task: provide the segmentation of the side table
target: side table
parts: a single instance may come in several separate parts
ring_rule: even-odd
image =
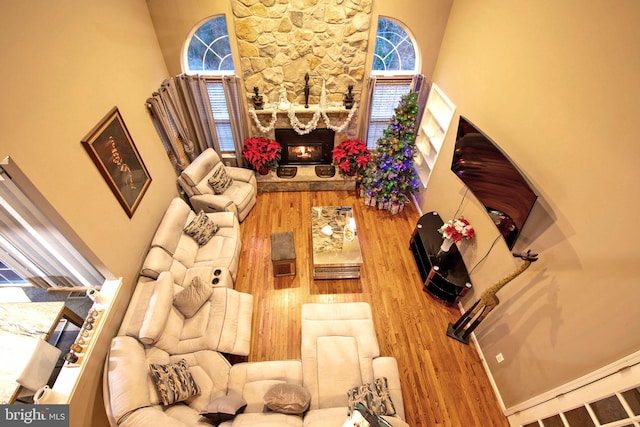
[[[443,239],[438,230],[444,223],[437,212],[431,212],[423,215],[419,220],[410,239],[410,248],[412,252],[422,279],[424,290],[436,297],[448,303],[457,303],[472,287],[466,267],[455,243],[448,252],[446,265],[442,269],[436,266],[435,259]]]
[[[296,273],[296,256],[293,236],[293,232],[288,231],[286,232],[277,232],[271,234],[271,257],[273,269],[273,273],[275,277],[284,276],[294,276]]]

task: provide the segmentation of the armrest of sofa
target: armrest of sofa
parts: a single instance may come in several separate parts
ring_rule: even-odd
[[[152,405],[148,387],[148,365],[143,345],[134,338],[126,336],[115,336],[112,341],[110,349],[106,359],[105,368],[105,380],[103,387],[105,406],[111,413],[107,414],[118,424],[123,425],[124,420],[139,409],[148,407]]]
[[[229,197],[224,195],[204,194],[195,195],[190,198],[191,205],[196,213],[201,210],[205,212],[233,212],[237,217],[237,208],[233,202]]]
[[[373,378],[386,377],[388,385],[390,396],[396,410],[396,417],[405,420],[404,406],[397,360],[392,357],[377,357],[372,360]],[[389,417],[385,417],[386,420]]]
[[[239,227],[239,223],[236,214],[231,215],[229,211],[226,212],[216,212],[208,213],[207,216],[217,224],[221,228],[230,228]]]
[[[156,281],[145,277],[139,279],[119,330],[119,335],[125,335],[136,338],[145,344],[153,344],[161,335],[165,327],[173,302],[173,277],[170,272],[161,272]]]
[[[242,182],[251,183],[253,177],[255,180],[255,175],[254,171],[244,168],[239,167],[225,166],[225,170],[228,176],[235,180],[242,181]]]

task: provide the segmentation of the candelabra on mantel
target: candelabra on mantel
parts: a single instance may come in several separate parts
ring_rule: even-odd
[[[280,88],[280,98],[278,103],[265,105],[264,111],[271,111],[271,120],[266,126],[262,125],[257,115],[254,107],[249,107],[249,113],[259,130],[265,134],[271,131],[275,128],[278,111],[286,111],[288,115],[291,126],[299,135],[305,135],[316,129],[321,116],[327,128],[337,132],[342,132],[348,125],[351,121],[357,110],[358,104],[354,103],[346,119],[341,125],[337,126],[332,124],[327,114],[328,109],[341,110],[343,107],[341,103],[327,103],[326,94],[325,82],[323,81],[320,100],[316,107],[312,117],[306,124],[302,123],[296,116],[297,105],[289,102],[286,95],[286,90],[282,84]],[[300,110],[307,112],[310,110],[305,106],[299,106]]]

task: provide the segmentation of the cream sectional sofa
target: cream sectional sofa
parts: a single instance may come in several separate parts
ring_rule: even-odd
[[[348,416],[347,390],[383,376],[388,380],[389,391],[396,415],[383,417],[391,426],[408,427],[404,419],[404,407],[398,369],[395,359],[390,357],[380,357],[369,305],[365,303],[340,303],[336,304],[304,304],[302,310],[302,360],[247,362],[232,365],[218,352],[208,349],[179,354],[172,354],[153,345],[143,345],[139,340],[129,336],[114,337],[105,368],[104,388],[105,404],[112,426],[132,427],[153,425],[162,426],[203,426],[211,424],[200,414],[212,400],[225,396],[243,399],[246,404],[244,411],[230,420],[220,423],[220,427],[273,427],[280,426],[303,427],[340,427],[347,424]],[[158,393],[149,373],[149,365],[155,363],[174,363],[182,359],[187,360],[193,378],[200,388],[199,394],[185,401],[166,406],[161,403]],[[269,388],[281,383],[303,386],[311,395],[310,408],[302,415],[292,415],[266,410],[263,397]]]
[[[384,417],[395,427],[406,426],[398,369],[394,358],[380,357],[370,307],[367,303],[305,304],[302,309],[302,327],[301,360],[250,362],[231,364],[225,354],[244,356],[249,355],[253,306],[253,296],[233,290],[240,249],[240,235],[237,217],[229,212],[206,214],[221,227],[210,241],[201,247],[182,230],[197,216],[180,198],[171,202],[158,227],[118,334],[112,341],[104,371],[103,392],[106,411],[111,425],[124,427],[169,426],[205,426],[211,424],[199,414],[216,398],[242,400],[247,403],[243,411],[231,420],[220,423],[221,427],[276,426],[307,427],[341,427],[348,419],[347,390],[383,376],[387,379],[391,398],[395,407],[395,416]],[[150,365],[175,364],[184,359],[200,392],[189,399],[165,406],[150,373]],[[283,383],[303,387],[310,393],[310,407],[302,416],[265,411],[263,396],[272,386]],[[210,293],[190,316],[186,316],[173,299],[189,287],[195,276],[206,284]]]

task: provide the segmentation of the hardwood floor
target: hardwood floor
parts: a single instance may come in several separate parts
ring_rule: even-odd
[[[362,199],[356,198],[353,191],[281,192],[259,194],[257,205],[241,225],[242,249],[236,289],[254,294],[254,330],[249,361],[292,359],[300,359],[301,304],[309,302],[338,302],[367,301],[372,308],[381,355],[396,357],[399,363],[407,423],[413,426],[507,426],[479,357],[473,345],[466,346],[446,336],[446,326],[460,316],[458,309],[444,304],[423,292],[420,277],[409,248],[409,238],[420,214],[413,205],[406,207],[404,212],[393,216],[388,212],[365,206]],[[313,280],[311,274],[310,207],[323,206],[353,205],[364,262],[361,279],[331,280]],[[270,256],[270,234],[277,231],[293,231],[297,258],[297,275],[273,278]]]

